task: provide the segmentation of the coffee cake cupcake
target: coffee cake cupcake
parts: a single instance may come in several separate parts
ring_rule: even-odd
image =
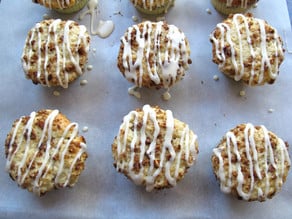
[[[186,71],[191,63],[189,43],[184,33],[175,26],[167,24],[166,22],[154,22],[146,21],[128,28],[121,40],[121,44],[118,56],[118,68],[127,80],[135,84],[135,87],[129,89],[129,93],[139,97],[140,93],[132,93],[139,87],[155,88],[158,89],[163,88],[168,89],[173,85],[182,79]]]
[[[85,164],[84,164],[87,157],[86,148],[86,143],[83,137],[78,135],[78,124],[70,122],[66,117],[57,110],[41,110],[37,112],[33,112],[28,116],[24,116],[14,122],[11,130],[7,136],[5,143],[5,154],[7,159],[6,168],[13,180],[21,187],[40,196],[53,189],[68,187],[73,187],[77,181],[81,172],[83,171]]]
[[[137,10],[145,14],[154,15],[162,14],[167,12],[168,11],[170,7],[174,5],[175,0],[131,0]]]
[[[32,0],[33,2],[44,6],[47,8],[52,9],[61,13],[70,14],[70,13],[74,13],[80,10],[87,4],[88,0]]]
[[[273,84],[279,73],[279,68],[284,59],[284,53],[283,42],[276,29],[269,25],[266,21],[255,18],[250,14],[244,15],[240,14],[229,15],[227,19],[217,25],[215,29],[211,34],[210,38],[213,48],[213,62],[219,65],[219,69],[227,76],[237,81],[242,81],[246,84],[253,86],[267,84]]]
[[[137,185],[145,185],[147,192],[156,189],[161,189],[175,186],[177,182],[183,178],[188,168],[194,164],[198,153],[198,149],[197,136],[190,130],[188,125],[174,118],[171,111],[167,110],[163,110],[158,107],[151,107],[147,104],[143,108],[132,111],[124,117],[123,122],[120,127],[119,131],[112,145],[112,150],[115,168],[120,172],[124,174]]]
[[[212,164],[215,175],[219,182],[220,182],[221,190],[226,193],[231,193],[235,195],[240,199],[248,201],[264,201],[267,199],[271,199],[282,187],[287,177],[290,166],[290,160],[288,150],[288,143],[284,143],[284,141],[273,133],[269,131],[263,126],[253,126],[251,123],[239,125],[233,129],[226,133],[217,147],[213,151],[212,160]]]
[[[215,9],[219,12],[226,15],[245,12],[252,7],[256,5],[256,3],[260,0],[213,0],[211,1]]]
[[[28,33],[22,55],[22,64],[27,78],[32,80],[33,84],[41,84],[44,86],[60,86],[67,88],[69,83],[70,83],[83,74],[85,66],[87,62],[89,49],[90,37],[85,26],[79,24],[73,21],[63,21],[59,19],[44,20],[38,23]]]

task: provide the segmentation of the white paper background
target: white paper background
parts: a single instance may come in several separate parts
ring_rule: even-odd
[[[89,64],[93,64],[93,70],[87,72],[66,90],[36,86],[24,77],[20,59],[27,32],[39,21],[43,19],[45,13],[54,18],[72,19],[77,21],[78,14],[66,16],[58,14],[27,1],[2,1],[0,5],[0,49],[0,141],[3,145],[0,149],[0,218],[158,218],[289,218],[292,214],[291,202],[292,198],[292,179],[290,175],[281,192],[271,200],[261,203],[256,202],[248,203],[221,193],[219,186],[212,172],[210,158],[212,151],[226,131],[243,122],[251,122],[255,124],[263,124],[292,145],[291,124],[291,114],[292,100],[290,96],[292,85],[292,61],[291,54],[286,53],[286,58],[280,69],[281,73],[274,85],[252,88],[228,79],[221,74],[211,60],[211,44],[208,36],[218,22],[224,18],[213,9],[209,0],[177,0],[175,5],[166,16],[167,21],[180,27],[188,37],[191,45],[193,63],[184,80],[177,84],[171,91],[172,99],[166,103],[161,98],[162,91],[142,89],[142,99],[138,100],[127,93],[128,86],[133,86],[123,78],[116,66],[116,59],[120,43],[120,38],[128,27],[133,24],[132,15],[140,16],[129,1],[125,0],[100,1],[100,12],[97,19],[113,19],[116,25],[114,33],[105,40],[93,35],[91,47],[97,52],[90,51]],[[4,142],[14,120],[42,108],[58,109],[82,127],[88,125],[89,131],[83,134],[87,141],[89,157],[86,163],[86,168],[75,187],[51,192],[40,198],[18,187],[5,171]],[[189,124],[199,137],[200,152],[196,165],[192,167],[176,188],[150,193],[145,192],[144,188],[136,186],[112,167],[111,145],[124,115],[130,111],[145,104],[158,105],[162,108],[172,110],[175,117]],[[252,10],[255,16],[264,19],[277,28],[281,35],[287,34],[288,44],[292,47],[290,26],[286,3],[284,0],[261,0],[256,9]],[[83,78],[90,82],[82,88],[79,84]],[[240,90],[246,90],[246,98],[239,97]],[[81,22],[89,28],[89,16]],[[56,89],[62,94],[58,98],[52,94]],[[220,77],[219,81],[212,80],[215,73]],[[206,13],[207,7],[211,9],[212,15]],[[276,110],[272,113],[267,112],[270,108]],[[120,11],[122,15],[115,15]]]

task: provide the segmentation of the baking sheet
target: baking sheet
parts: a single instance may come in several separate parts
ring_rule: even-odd
[[[291,218],[292,179],[290,174],[281,192],[272,199],[262,203],[255,202],[247,203],[222,193],[212,173],[210,158],[212,151],[226,131],[240,123],[247,122],[264,125],[292,145],[292,137],[290,128],[292,100],[290,96],[292,85],[292,56],[286,52],[286,58],[280,69],[280,75],[274,84],[261,87],[251,88],[227,78],[221,74],[211,60],[211,45],[208,37],[214,26],[224,18],[216,12],[208,0],[179,0],[166,16],[166,20],[182,29],[189,39],[192,51],[191,57],[194,62],[183,80],[171,89],[172,100],[166,102],[161,99],[162,91],[142,89],[140,100],[128,95],[127,90],[132,85],[123,78],[116,66],[116,59],[120,43],[120,38],[128,27],[134,23],[132,16],[142,17],[127,0],[100,1],[98,19],[112,19],[116,25],[112,35],[105,40],[93,35],[88,63],[93,66],[93,70],[88,71],[67,89],[46,88],[34,85],[24,77],[20,59],[27,32],[46,14],[53,18],[72,19],[78,21],[78,13],[74,15],[61,15],[28,1],[1,1],[0,8],[1,49],[0,56],[1,77],[0,84],[0,141],[3,145],[0,149],[0,218],[166,218]],[[58,109],[74,121],[78,122],[81,129],[85,126],[89,127],[88,132],[80,132],[87,140],[89,157],[86,163],[86,168],[75,187],[71,189],[63,189],[50,192],[45,196],[40,198],[18,187],[5,171],[4,142],[14,120],[42,108]],[[112,167],[111,145],[124,115],[130,111],[145,104],[158,105],[162,108],[172,110],[175,117],[189,124],[198,136],[200,151],[197,162],[175,188],[149,193],[143,188],[136,186]],[[276,28],[286,40],[290,51],[292,46],[291,28],[285,0],[262,0],[252,11],[256,17],[265,19]],[[81,23],[89,27],[90,20],[87,16]],[[80,86],[80,81],[85,79],[89,82],[86,86]],[[55,90],[61,92],[59,97],[52,95]],[[243,90],[247,93],[243,98],[238,93]],[[212,80],[214,75],[219,75],[219,81]],[[208,7],[212,14],[205,12]]]

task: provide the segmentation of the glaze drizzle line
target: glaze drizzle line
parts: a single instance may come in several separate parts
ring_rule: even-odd
[[[64,9],[69,7],[68,6],[70,5],[70,0],[57,0],[57,3],[60,9]],[[49,8],[52,9],[52,0],[39,0],[39,2],[43,5],[48,5]],[[36,0],[32,0],[35,1],[36,3]],[[77,1],[79,0],[75,0]]]
[[[138,25],[131,26],[127,31],[128,35],[122,37],[121,41],[124,46],[123,55],[123,65],[125,69],[125,77],[130,80],[134,80],[134,82],[138,87],[142,87],[142,82],[143,75],[147,72],[152,81],[156,84],[162,83],[164,88],[170,87],[175,81],[178,71],[184,71],[184,66],[179,66],[179,61],[183,60],[187,65],[189,57],[186,51],[187,47],[184,34],[173,25],[168,25],[169,29],[166,36],[167,41],[166,48],[162,52],[161,47],[162,34],[164,22],[158,22],[154,24],[149,21],[143,22],[141,29]],[[133,57],[132,38],[132,33],[135,33],[135,43],[138,43],[135,57]],[[155,54],[156,58],[153,65],[150,64],[150,52]],[[147,71],[143,71],[143,62],[146,66]],[[154,35],[154,42],[151,42],[151,35]],[[136,69],[138,69],[138,73],[136,73]],[[159,76],[161,73],[161,79]],[[156,26],[154,30],[154,25]]]
[[[216,56],[221,62],[219,65],[219,69],[224,68],[226,62],[226,58],[224,49],[224,45],[230,45],[231,59],[232,64],[235,70],[235,74],[234,78],[237,82],[242,79],[245,73],[244,56],[247,56],[243,52],[247,53],[248,51],[251,58],[251,76],[249,80],[249,84],[252,85],[254,83],[259,85],[262,84],[265,77],[265,69],[266,67],[270,78],[274,79],[278,76],[280,57],[284,56],[282,45],[278,34],[275,29],[273,34],[266,32],[265,27],[265,21],[260,19],[254,18],[255,22],[257,22],[259,27],[260,40],[260,56],[261,60],[260,63],[259,76],[258,80],[254,82],[256,56],[255,54],[257,49],[259,48],[255,48],[251,39],[252,33],[249,26],[249,21],[247,17],[241,14],[235,14],[233,17],[233,21],[238,40],[238,44],[235,44],[232,38],[232,31],[230,27],[225,23],[221,23],[217,24],[217,27],[220,31],[221,38],[217,40],[214,35],[215,31],[211,34],[210,38],[213,43],[214,41]],[[275,63],[273,64],[274,68],[272,67],[267,49],[268,38],[272,42],[273,49],[275,52]],[[243,51],[243,44],[248,44],[249,51],[247,50]],[[243,38],[242,32],[246,32],[246,38]],[[243,22],[243,27],[239,24]],[[239,49],[235,50],[238,45]]]
[[[264,136],[264,146],[265,150],[264,152],[263,161],[259,161],[259,152],[257,149],[255,141],[255,127],[250,123],[246,125],[244,132],[245,150],[248,163],[248,167],[250,179],[249,183],[243,175],[241,160],[242,161],[241,153],[238,147],[238,142],[234,132],[230,131],[226,133],[226,151],[228,159],[227,163],[223,163],[222,148],[215,148],[213,151],[219,162],[218,176],[220,179],[221,190],[226,193],[230,193],[231,191],[233,173],[236,169],[237,177],[236,177],[238,184],[236,188],[239,195],[245,200],[249,200],[252,194],[257,187],[257,197],[266,199],[270,191],[270,176],[269,172],[270,164],[275,169],[276,185],[277,190],[283,185],[283,176],[285,171],[285,167],[284,163],[286,162],[290,165],[291,162],[289,156],[287,148],[282,139],[278,138],[279,155],[275,161],[276,156],[274,152],[268,130],[264,126],[260,126],[260,130],[256,130],[262,132]],[[256,177],[260,180],[264,180],[265,186],[264,190],[256,186]],[[243,191],[243,185],[247,184],[251,185],[249,191]],[[237,163],[235,163],[231,160],[234,155],[236,156]],[[226,166],[228,171],[225,170]]]
[[[144,179],[146,182],[146,190],[150,191],[154,189],[154,184],[157,177],[163,171],[165,177],[170,185],[175,186],[177,181],[175,180],[179,173],[181,158],[184,155],[188,165],[191,166],[196,158],[196,153],[195,143],[197,140],[197,135],[191,136],[189,128],[186,124],[182,133],[180,141],[181,148],[179,150],[175,151],[172,141],[174,129],[174,119],[171,111],[167,110],[166,113],[166,126],[165,135],[163,138],[162,147],[159,158],[156,151],[158,136],[161,135],[161,129],[155,110],[148,105],[143,106],[143,113],[142,124],[140,128],[138,128],[139,124],[138,124],[141,119],[137,111],[132,111],[126,116],[125,116],[117,138],[117,157],[121,156],[126,150],[130,149],[130,161],[126,170],[133,181],[137,184],[142,184]],[[147,139],[146,132],[147,123],[153,123],[154,129],[148,148],[146,144]],[[139,164],[140,168],[138,172],[134,170],[135,157],[139,155]],[[126,163],[124,162],[117,162],[117,170],[126,168]],[[147,171],[144,167],[143,162],[145,158],[149,159],[150,166]],[[133,135],[130,144],[127,141],[131,131]],[[137,153],[135,147],[138,143],[141,152]],[[171,174],[171,169],[175,163],[175,168],[174,175]],[[169,159],[166,159],[166,152],[169,152],[170,156]],[[133,128],[131,125],[133,122]]]
[[[165,7],[166,12],[167,10],[170,6],[174,4],[174,0],[169,0],[167,4],[165,3],[168,1],[164,0],[142,0],[142,5],[143,3],[142,7],[145,9],[150,9],[148,10],[153,11],[153,9],[154,3],[158,9],[160,7]],[[137,6],[139,0],[134,0],[134,5]]]
[[[17,122],[13,131],[8,150],[6,166],[6,171],[9,171],[16,155],[20,150],[24,150],[22,160],[17,168],[18,172],[16,180],[20,186],[24,183],[30,171],[40,155],[40,151],[45,146],[44,156],[42,154],[42,163],[35,176],[33,184],[33,192],[39,195],[41,193],[39,184],[41,179],[45,177],[52,168],[57,165],[58,171],[54,178],[54,183],[56,187],[67,187],[70,180],[73,168],[82,155],[86,150],[86,143],[81,143],[78,153],[75,156],[69,170],[65,172],[64,164],[65,160],[65,156],[68,152],[69,146],[74,139],[78,134],[78,123],[70,123],[65,129],[58,141],[56,145],[52,145],[52,138],[55,137],[53,131],[53,124],[59,112],[58,110],[53,110],[46,118],[39,140],[36,144],[36,148],[34,154],[29,156],[29,151],[32,150],[31,139],[31,134],[34,128],[33,127],[36,121],[36,112],[31,113],[25,126],[21,131],[20,125],[25,122],[25,117],[21,117],[18,122]],[[60,158],[59,163],[54,160],[54,159],[58,153]],[[22,132],[21,138],[18,140],[16,136],[18,132]],[[17,146],[13,152],[13,145],[16,144]],[[29,164],[25,163],[29,160]],[[63,179],[59,179],[62,175]],[[64,143],[66,147],[63,147]],[[65,176],[65,182],[63,181]]]
[[[30,68],[31,63],[33,63],[34,46],[35,43],[37,43],[37,79],[40,84],[50,87],[51,83],[49,79],[49,74],[48,69],[49,65],[55,65],[56,69],[55,73],[57,77],[59,83],[62,87],[66,88],[68,87],[70,71],[69,73],[66,69],[66,65],[68,61],[72,62],[76,72],[78,75],[82,75],[83,71],[81,67],[79,62],[80,58],[80,54],[77,52],[82,42],[85,46],[86,53],[89,49],[89,45],[87,41],[86,32],[86,27],[82,25],[79,25],[79,33],[77,36],[77,43],[71,49],[71,42],[70,29],[73,24],[73,21],[62,21],[59,19],[55,19],[48,27],[48,32],[46,37],[44,37],[42,25],[39,23],[37,23],[35,28],[32,29],[30,38],[28,38],[26,43],[31,46],[28,55],[27,65],[24,61],[23,66],[26,72],[28,72]],[[54,45],[54,49],[56,53],[56,63],[52,63],[50,54],[52,45]],[[44,51],[43,53],[42,49],[42,43],[46,41]],[[65,22],[63,30],[59,28],[62,27],[62,22]],[[59,47],[60,39],[63,39],[61,44]],[[44,77],[45,82],[41,81]]]
[[[111,20],[105,20],[107,21],[101,20],[99,22],[96,30],[94,30],[94,27],[93,22],[95,18],[98,6],[98,0],[89,0],[87,5],[88,9],[88,10],[82,13],[79,17],[80,21],[81,20],[86,16],[84,15],[90,14],[90,26],[91,34],[97,35],[101,37],[102,38],[107,38],[114,30],[114,22]]]

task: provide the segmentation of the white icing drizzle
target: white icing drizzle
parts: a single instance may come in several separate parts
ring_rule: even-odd
[[[69,3],[70,5],[70,0],[56,0],[58,5],[60,9],[63,9],[68,8]],[[43,5],[48,5],[49,8],[52,9],[52,0],[40,0],[40,3]]]
[[[247,8],[249,0],[241,0],[241,4],[240,7],[243,8]],[[226,5],[227,7],[231,7],[234,0],[226,0]]]
[[[121,42],[124,46],[123,53],[123,66],[125,69],[124,76],[130,81],[134,81],[137,87],[142,87],[142,82],[143,74],[148,74],[151,80],[157,85],[162,83],[164,88],[168,88],[176,81],[177,73],[184,71],[185,66],[180,66],[178,62],[183,61],[188,68],[188,61],[189,57],[187,53],[187,48],[185,35],[174,25],[168,25],[169,29],[166,37],[168,40],[164,53],[160,48],[161,40],[161,34],[162,36],[164,22],[155,22],[146,21],[138,25],[142,26],[142,32],[137,24],[127,29],[127,34],[121,38]],[[150,58],[151,60],[150,52],[154,54],[155,58],[156,59],[151,61],[156,63],[150,66]],[[134,39],[136,44],[137,42],[136,52],[134,52],[132,48]],[[143,68],[142,64],[146,64],[147,71]],[[151,39],[150,35],[154,36],[154,43]],[[133,55],[135,53],[136,60],[134,62]],[[131,37],[134,32],[135,34],[135,38]],[[154,30],[154,25],[156,26]],[[148,36],[146,40],[146,36]]]
[[[138,124],[140,119],[137,111],[132,111],[127,115],[125,116],[117,138],[117,155],[118,157],[130,147],[130,161],[126,170],[133,181],[137,184],[142,184],[143,180],[145,180],[146,190],[150,191],[154,189],[154,182],[158,175],[164,170],[164,176],[172,187],[176,184],[176,177],[178,176],[179,172],[181,158],[183,155],[189,166],[192,165],[197,155],[195,144],[197,137],[196,135],[192,136],[190,133],[189,127],[186,125],[182,133],[180,141],[181,149],[177,152],[175,152],[172,142],[172,137],[174,129],[174,119],[171,110],[166,110],[166,127],[164,139],[161,152],[158,158],[156,154],[156,146],[158,137],[160,133],[161,127],[160,127],[157,119],[155,110],[148,105],[144,105],[143,110],[143,116],[142,125]],[[152,141],[147,149],[146,144],[146,127],[150,120],[153,123],[154,129]],[[139,163],[140,169],[138,173],[134,171],[134,158],[139,155]],[[150,166],[148,171],[144,169],[143,162],[145,156],[149,158]],[[117,162],[117,170],[125,168],[126,164],[123,162]],[[127,140],[130,133],[132,129],[132,140],[128,146]],[[135,147],[139,143],[140,153],[135,153]],[[171,169],[176,162],[174,175],[171,175]],[[166,159],[166,154],[168,150],[170,157],[167,161]],[[134,127],[129,127],[132,122]],[[141,125],[142,126],[138,129],[137,125]],[[155,163],[158,159],[160,163]],[[189,159],[191,155],[193,159]],[[123,136],[121,132],[124,132]]]
[[[88,6],[88,10],[82,13],[79,18],[80,18],[81,21],[85,16],[85,15],[90,14],[90,23],[91,29],[90,27],[91,33],[91,34],[100,36],[102,38],[106,38],[109,36],[110,36],[114,29],[114,23],[112,20],[108,20],[104,21],[105,20],[100,20],[98,23],[97,29],[95,31],[94,28],[93,21],[95,18],[95,13],[98,7],[98,0],[89,0],[87,6]]]
[[[142,0],[142,5],[140,6],[147,10],[153,11],[154,5],[155,4],[157,8],[161,7],[165,7],[165,12],[167,12],[168,8],[173,5],[174,1],[175,0],[155,0],[157,1],[153,0]],[[138,0],[132,0],[133,3],[134,1],[134,5],[137,6],[138,2]]]
[[[268,69],[268,73],[270,78],[274,79],[277,77],[279,69],[279,58],[284,55],[281,40],[280,42],[279,36],[276,30],[274,28],[274,35],[265,32],[265,21],[260,19],[254,18],[254,20],[258,23],[259,27],[260,34],[260,53],[261,61],[259,70],[255,70],[256,54],[256,50],[259,50],[258,48],[254,48],[251,38],[252,34],[249,26],[249,22],[247,17],[241,14],[234,14],[233,19],[234,25],[238,40],[238,46],[234,43],[231,36],[233,31],[227,24],[223,23],[217,24],[217,27],[220,31],[221,39],[216,39],[214,35],[215,31],[211,34],[210,39],[214,43],[215,47],[216,56],[221,62],[219,65],[219,69],[221,69],[225,66],[226,60],[224,49],[224,45],[230,45],[231,59],[232,64],[235,70],[235,74],[234,79],[237,81],[241,80],[244,75],[245,71],[244,61],[244,56],[243,52],[248,52],[247,50],[243,51],[243,44],[248,44],[250,56],[252,61],[251,65],[251,69],[249,83],[251,85],[254,83],[259,84],[263,83],[265,71],[265,65]],[[274,68],[272,67],[267,50],[267,38],[273,38],[273,43],[275,54],[275,63],[273,64]],[[255,71],[259,71],[259,78],[256,82],[254,81]],[[242,32],[246,32],[246,38],[242,38]],[[244,26],[244,30],[239,24],[239,22],[243,22]],[[236,53],[235,47],[239,47]],[[235,54],[238,52],[240,54]]]
[[[70,123],[65,129],[55,146],[51,145],[53,134],[53,123],[59,112],[58,110],[52,110],[45,120],[42,132],[33,155],[29,157],[29,152],[32,146],[30,145],[31,139],[31,135],[36,117],[36,113],[32,112],[24,128],[23,128],[21,137],[18,141],[16,138],[17,133],[21,131],[19,128],[25,117],[21,117],[18,122],[17,122],[13,131],[9,146],[6,165],[6,169],[8,172],[15,157],[19,150],[24,150],[22,159],[18,167],[17,181],[19,185],[22,185],[30,172],[32,165],[38,160],[36,160],[40,153],[41,148],[45,146],[44,156],[42,154],[42,163],[37,172],[33,184],[33,192],[40,195],[40,185],[39,185],[41,178],[44,178],[53,167],[51,166],[56,165],[54,158],[60,152],[62,144],[66,144],[60,156],[60,163],[58,167],[58,171],[55,177],[54,182],[56,187],[66,187],[70,180],[73,168],[80,157],[86,150],[86,144],[82,143],[79,145],[81,146],[78,152],[75,156],[69,170],[65,170],[64,166],[65,156],[68,152],[68,148],[72,141],[78,134],[78,123]],[[13,152],[13,144],[17,144],[17,146]],[[29,165],[25,166],[29,158]],[[61,180],[60,177],[64,177]]]
[[[232,173],[236,170],[238,183],[237,188],[238,195],[242,197],[244,200],[248,200],[255,191],[254,190],[256,189],[258,197],[266,199],[270,189],[269,183],[270,179],[269,171],[270,165],[275,169],[276,181],[276,186],[278,190],[283,183],[283,177],[285,170],[285,161],[289,164],[291,163],[286,145],[285,144],[282,139],[278,138],[278,142],[279,152],[276,162],[274,152],[267,129],[263,126],[259,126],[264,136],[264,149],[265,147],[263,161],[259,161],[259,151],[257,150],[255,140],[255,128],[252,124],[248,123],[244,130],[244,136],[245,146],[244,151],[239,152],[237,139],[233,131],[229,131],[226,135],[226,150],[228,159],[228,163],[223,162],[222,152],[223,148],[215,148],[213,151],[219,162],[218,176],[221,184],[221,190],[226,193],[229,193],[232,185]],[[241,153],[245,153],[248,161],[248,165],[250,181],[250,190],[246,192],[243,189],[243,184],[248,183],[246,182],[242,172]],[[255,185],[255,177],[257,177],[259,181],[264,179],[265,187],[264,191]],[[235,155],[237,161],[234,165],[232,161],[232,155]],[[227,164],[228,169],[227,174],[225,168]],[[263,164],[260,166],[259,162]]]
[[[32,54],[34,53],[32,46],[36,39],[38,45],[37,48],[37,56],[39,57],[37,63],[37,79],[40,83],[49,87],[51,86],[49,79],[49,74],[47,70],[49,65],[56,65],[56,75],[59,83],[62,87],[67,88],[68,86],[69,76],[70,72],[66,72],[66,62],[68,62],[68,58],[72,62],[76,70],[77,74],[81,75],[83,72],[79,63],[79,59],[80,59],[78,51],[80,44],[84,43],[87,52],[89,50],[89,46],[86,37],[86,27],[82,25],[79,25],[79,33],[76,47],[71,48],[70,41],[70,26],[74,21],[66,21],[65,25],[63,30],[59,30],[62,21],[60,19],[56,19],[49,25],[48,30],[47,38],[45,40],[43,35],[40,30],[42,24],[37,23],[35,28],[32,29],[30,39],[27,40],[28,44],[31,45],[28,55],[27,65],[23,61],[23,68],[27,71],[29,70],[30,66],[31,59],[33,58]],[[50,46],[52,43],[55,47],[56,55],[56,63],[53,63],[49,60],[50,56]],[[44,55],[42,55],[41,46],[43,41],[46,41]],[[59,39],[63,37],[63,43],[59,47]],[[40,80],[43,76],[45,79],[45,83]],[[75,48],[75,55],[73,55],[72,52]],[[40,58],[44,56],[44,60],[42,63],[42,58]],[[50,34],[53,33],[53,35]]]

